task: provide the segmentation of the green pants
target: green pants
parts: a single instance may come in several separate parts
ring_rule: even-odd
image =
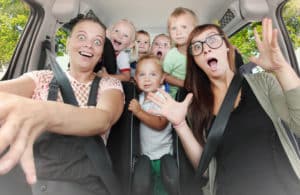
[[[168,193],[166,192],[161,179],[160,170],[160,166],[161,162],[158,158],[158,160],[151,160],[151,172],[154,186],[153,191],[153,195],[168,195]]]

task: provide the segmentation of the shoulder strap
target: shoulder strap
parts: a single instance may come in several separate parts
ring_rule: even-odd
[[[121,192],[119,180],[117,179],[115,174],[113,170],[112,162],[111,161],[110,156],[103,141],[101,137],[97,136],[93,136],[95,137],[91,137],[87,138],[90,139],[85,146],[85,152],[86,150],[88,156],[92,162],[94,166],[95,170],[97,174],[101,179],[110,195],[118,195],[122,194]]]
[[[75,97],[73,90],[67,77],[57,62],[55,58],[51,52],[47,49],[46,48],[47,57],[47,61],[48,59],[51,66],[51,67],[58,84],[61,89],[62,97],[65,103],[78,106],[78,103]]]
[[[97,76],[96,76],[93,81],[91,87],[89,95],[88,104],[88,105],[92,106],[96,106],[97,102],[98,91],[99,85],[101,78]]]
[[[59,86],[56,79],[55,78],[54,76],[49,85],[49,90],[47,100],[56,101],[57,99],[58,94]]]
[[[200,160],[196,174],[196,178],[201,178],[203,174],[207,168],[213,156],[216,151],[219,144],[221,140],[231,112],[238,93],[242,83],[243,78],[241,74],[235,74],[235,75],[231,82],[228,90],[221,106],[220,110],[213,123],[211,128]]]

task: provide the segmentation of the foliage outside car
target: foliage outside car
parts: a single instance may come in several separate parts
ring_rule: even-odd
[[[29,15],[30,11],[28,6],[24,2],[20,0],[0,0],[0,69],[0,73],[4,67],[8,65],[12,56],[17,42],[27,22]],[[290,0],[284,7],[282,15],[286,24],[287,29],[292,40],[295,51],[300,48],[300,0]],[[248,58],[248,57],[253,55],[257,55],[257,51],[254,38],[253,30],[256,26],[259,32],[261,29],[260,23],[254,22],[247,26],[230,38],[231,42],[236,46],[242,55],[246,63]],[[63,56],[65,53],[65,46],[67,35],[67,31],[60,29],[56,35],[56,50],[58,56]]]
[[[254,22],[244,28],[240,31],[235,34],[231,37],[230,38],[231,43],[236,46],[242,55],[245,63],[247,63],[250,56],[256,56],[258,53],[258,49],[257,51],[254,35],[254,29],[256,28],[258,32],[261,32],[261,24],[257,22]],[[286,27],[293,44],[294,49],[295,51],[300,48],[300,0],[290,0],[284,7],[282,12],[282,16]],[[298,63],[300,64],[300,62],[298,59]]]
[[[1,52],[0,59],[0,71],[1,71],[3,67],[8,65],[13,54],[15,47],[20,35],[22,32],[27,22],[29,14],[29,9],[27,5],[22,1],[18,0],[0,0],[0,54]]]

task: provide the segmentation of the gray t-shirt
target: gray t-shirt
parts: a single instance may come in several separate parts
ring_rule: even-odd
[[[140,125],[140,134],[141,148],[142,154],[146,155],[152,160],[161,159],[159,158],[165,154],[172,154],[173,152],[173,145],[172,132],[171,134],[172,128],[170,122],[165,129],[160,131],[151,128],[141,122]],[[139,97],[139,102],[143,110],[147,112],[151,109],[153,110],[158,109],[160,109],[159,106],[152,102],[148,100],[145,100],[145,94],[142,92]],[[156,92],[156,94],[162,97],[162,95],[158,92]]]

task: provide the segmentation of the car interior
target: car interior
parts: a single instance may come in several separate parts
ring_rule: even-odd
[[[199,23],[218,23],[229,37],[233,35],[250,23],[254,22],[258,22],[265,17],[273,19],[273,25],[281,31],[278,40],[283,53],[298,74],[300,73],[296,55],[282,20],[279,16],[282,8],[287,1],[285,0],[220,0],[216,1],[206,0],[184,0],[163,1],[155,0],[149,1],[127,0],[120,1],[114,0],[107,1],[99,0],[23,0],[30,8],[30,14],[28,22],[24,28],[7,69],[3,76],[2,80],[6,80],[15,78],[28,71],[46,69],[50,67],[46,62],[47,57],[46,49],[50,50],[52,54],[56,54],[56,35],[58,30],[71,19],[75,17],[80,13],[84,14],[91,10],[95,13],[104,24],[108,27],[119,19],[125,18],[133,22],[137,30],[142,29],[150,33],[152,39],[157,34],[168,32],[167,27],[167,20],[170,13],[177,7],[186,7],[192,9],[198,16]],[[135,164],[139,157],[139,122],[128,109],[128,105],[131,99],[138,98],[138,92],[135,85],[131,82],[122,82],[125,94],[125,104],[123,113],[120,119],[112,128],[106,148],[110,160],[112,164],[112,174],[115,174],[123,194],[133,194],[133,189],[144,184],[138,183],[140,179],[133,179],[136,171],[144,171],[135,169]],[[168,182],[168,191],[172,194],[187,194],[187,189],[190,188],[193,181],[193,168],[184,153],[180,142],[174,132],[174,139],[176,140],[174,144],[174,161],[168,160],[169,165],[164,176]],[[31,194],[29,187],[26,183],[22,172],[18,166],[14,171],[4,176],[0,176],[0,193],[5,195],[16,194],[15,189],[8,184],[14,183],[19,186],[23,194]],[[147,186],[139,192],[147,191]]]

